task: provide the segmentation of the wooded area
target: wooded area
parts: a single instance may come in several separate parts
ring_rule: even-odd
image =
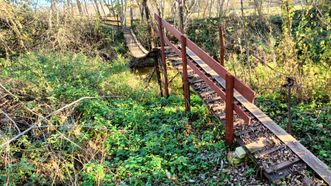
[[[162,61],[161,54],[160,22],[155,19],[154,14],[158,15],[200,47],[235,77],[253,89],[256,94],[255,105],[327,165],[330,169],[331,163],[331,2],[326,0],[107,0],[0,0],[0,184],[7,185],[179,185],[271,185],[260,174],[260,169],[247,158],[239,159],[231,157],[237,150],[225,143],[225,128],[211,113],[201,95],[193,93],[193,82],[184,81],[177,69],[170,66],[155,65],[155,61]],[[278,181],[276,185],[321,185],[326,184],[312,169],[299,176],[288,176]],[[152,60],[145,58],[137,59],[129,53],[129,43],[123,36],[130,28],[140,45],[153,53]],[[161,29],[169,40],[186,53],[186,44],[165,29]],[[293,152],[275,150],[280,158]],[[163,92],[165,77],[169,83],[169,92]],[[183,84],[185,88],[185,98],[190,97],[189,103],[183,99]],[[172,59],[168,51],[163,58]]]

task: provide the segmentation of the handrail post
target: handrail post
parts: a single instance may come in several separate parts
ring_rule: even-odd
[[[226,106],[225,110],[226,114],[226,127],[225,125],[226,131],[226,140],[227,144],[231,146],[233,143],[234,137],[233,120],[234,102],[234,95],[233,97],[234,91],[234,76],[233,76],[230,74],[226,74]]]
[[[225,51],[224,36],[223,27],[221,26],[219,26],[219,30],[220,46],[220,63],[223,67],[224,65],[224,59]]]
[[[165,52],[165,43],[163,29],[162,19],[159,15],[158,17],[159,29],[160,35],[161,51],[161,56],[163,69],[164,77],[164,82],[165,96],[168,97],[169,97],[168,81],[167,72],[167,68]]]
[[[182,74],[183,74],[182,78],[183,84],[184,98],[185,108],[186,112],[190,112],[190,97],[189,86],[188,77],[187,64],[186,47],[187,46],[186,39],[185,35],[181,35],[181,48],[182,66]]]

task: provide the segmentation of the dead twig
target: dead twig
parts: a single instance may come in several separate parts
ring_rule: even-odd
[[[36,122],[32,124],[29,128],[21,132],[17,135],[9,140],[2,144],[1,144],[0,148],[2,148],[7,145],[21,137],[21,136],[25,134],[31,130],[35,128],[39,128],[38,123],[39,123],[58,113],[65,109],[70,107],[76,104],[77,103],[81,102],[83,100],[90,99],[107,98],[118,98],[118,96],[104,96],[102,97],[83,97],[66,105],[65,106],[60,108],[61,109],[56,110],[44,117],[43,117]]]
[[[1,109],[0,108],[0,113],[4,114],[6,118],[8,118],[13,124],[16,129],[19,133],[21,132],[15,121],[6,113]]]
[[[13,97],[16,98],[18,97],[12,93],[8,90],[0,83],[0,87]]]

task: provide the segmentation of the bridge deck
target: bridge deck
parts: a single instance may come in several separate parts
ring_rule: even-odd
[[[125,38],[126,44],[129,50],[131,55],[135,58],[143,58],[148,55],[149,52],[145,49],[137,39],[135,34],[133,33],[132,29],[128,28],[123,28],[124,38]]]
[[[245,108],[248,113],[254,118],[252,124],[250,125],[245,124],[236,117],[236,132],[235,130],[236,139],[246,150],[255,163],[262,169],[264,175],[271,181],[276,183],[289,175],[303,178],[310,181],[311,184],[315,178],[313,177],[309,179],[305,177],[305,172],[307,168],[305,164],[315,171],[328,185],[331,181],[331,172],[328,167],[291,135],[289,134],[279,126],[256,106],[248,101],[239,93],[236,90],[234,96],[238,105]],[[224,101],[196,74],[193,71],[189,66],[188,68],[190,85],[193,89],[203,100],[215,117],[225,125],[225,112],[224,114],[225,105]],[[187,57],[191,60],[210,77],[212,81],[217,83],[221,88],[225,90],[225,80],[219,76],[195,54],[187,48]],[[181,60],[176,53],[172,52],[168,47],[168,59],[178,72],[182,72],[182,64]],[[278,159],[275,163],[269,164],[270,159]],[[283,156],[283,158],[278,157],[275,155]]]

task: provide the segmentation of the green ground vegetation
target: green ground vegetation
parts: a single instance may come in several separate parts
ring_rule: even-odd
[[[61,14],[49,21],[43,12],[34,13],[25,6],[14,8],[0,1],[0,10],[7,10],[0,22],[0,68],[0,107],[1,111],[0,140],[0,184],[15,185],[65,185],[69,184],[92,185],[185,185],[226,185],[231,184],[229,176],[231,167],[226,160],[227,147],[224,142],[224,131],[221,125],[215,122],[198,96],[191,95],[192,113],[185,113],[184,108],[180,80],[176,78],[171,85],[172,95],[167,99],[159,96],[159,90],[155,81],[147,82],[149,76],[134,72],[128,68],[129,56],[127,56],[122,34],[117,29],[103,25],[98,19],[72,18]],[[246,31],[242,29],[240,19],[233,19],[226,21],[228,34],[235,38],[247,33],[248,46],[256,50],[258,55],[265,53],[266,66],[252,57],[247,57],[241,41],[233,40],[234,45],[227,44],[226,67],[253,87],[258,93],[256,104],[282,126],[286,127],[287,119],[286,91],[282,86],[285,76],[292,75],[299,79],[300,87],[295,89],[292,96],[293,114],[293,133],[299,140],[330,166],[331,162],[330,131],[330,93],[327,87],[330,75],[330,27],[321,22],[315,21],[317,12],[309,8],[304,13],[311,16],[302,16],[298,22],[293,17],[291,33],[287,32],[280,16],[272,16],[266,25],[255,19],[245,19]],[[218,55],[216,27],[220,23],[215,19],[196,20],[191,22],[187,29],[187,35],[214,56]],[[136,25],[138,38],[146,38],[147,30],[144,25]],[[256,173],[253,166],[245,170],[245,178],[255,177]],[[300,71],[295,71],[292,65],[297,64],[295,59],[305,60]],[[170,71],[168,77],[172,77],[177,73]],[[279,69],[276,74],[270,67]],[[323,17],[329,22],[329,14]],[[16,135],[24,131],[28,131],[21,136]],[[194,118],[191,124],[187,118]],[[12,24],[6,24],[7,19]],[[245,63],[249,58],[250,64]]]
[[[1,83],[10,93],[3,91],[7,100],[13,102],[6,111],[14,118],[20,117],[26,121],[25,125],[18,123],[22,132],[35,122],[37,127],[22,136],[8,145],[1,146],[0,153],[1,157],[0,166],[0,184],[10,183],[12,185],[35,184],[40,185],[56,184],[107,185],[127,184],[132,185],[148,185],[161,184],[169,185],[190,183],[195,184],[226,184],[228,179],[227,173],[229,165],[226,160],[226,147],[223,138],[222,127],[212,121],[206,108],[199,97],[192,95],[192,113],[188,114],[184,111],[182,95],[174,92],[168,99],[159,97],[158,86],[152,81],[146,89],[147,76],[139,76],[128,68],[128,58],[124,52],[123,36],[114,29],[104,27],[100,27],[101,31],[117,38],[110,46],[118,53],[110,62],[99,57],[90,57],[83,53],[65,52],[33,52],[8,59],[0,59],[1,74]],[[0,143],[2,144],[15,136],[17,132],[14,127],[8,124],[2,128]],[[40,118],[82,97],[89,97],[51,116],[45,120],[40,121]],[[191,124],[187,123],[189,117],[196,118]],[[14,113],[10,112],[11,107],[15,109]],[[12,99],[11,94],[17,96]],[[25,116],[32,116],[28,120]],[[254,177],[254,173],[247,176]]]

